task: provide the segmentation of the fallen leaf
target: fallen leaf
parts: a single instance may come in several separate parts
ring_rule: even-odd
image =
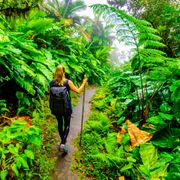
[[[152,134],[149,133],[141,130],[133,124],[130,120],[126,120],[125,124],[126,123],[128,127],[128,132],[130,136],[131,146],[132,150],[136,145],[137,147],[140,143],[144,143],[148,141],[152,138]]]
[[[123,134],[127,133],[125,132],[127,131],[123,128],[121,128],[121,131],[120,129],[117,135],[117,143],[120,143],[121,142],[123,138]]]
[[[125,180],[124,176],[120,176],[119,179],[120,180]]]
[[[15,118],[17,119],[15,120],[23,120],[27,122],[27,123],[26,127],[29,128],[30,127],[32,123],[32,118],[31,120],[29,116],[19,116]]]

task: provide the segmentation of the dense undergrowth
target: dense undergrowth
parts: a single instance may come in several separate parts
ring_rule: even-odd
[[[0,14],[0,83],[0,131],[1,135],[0,144],[0,179],[12,178],[19,179],[50,179],[50,172],[54,169],[55,161],[47,156],[52,152],[57,137],[57,126],[56,121],[50,112],[47,98],[49,83],[53,78],[53,74],[57,65],[61,64],[65,67],[66,77],[72,80],[78,87],[82,81],[85,71],[90,84],[100,84],[104,81],[106,72],[111,66],[108,59],[109,49],[108,45],[96,43],[96,51],[91,51],[90,47],[94,42],[95,36],[86,41],[86,35],[91,36],[91,34],[86,33],[84,28],[80,30],[72,25],[66,24],[66,19],[57,19],[40,9],[35,9],[25,13],[18,14],[13,13],[13,17],[6,17],[6,15]],[[20,4],[17,6],[20,8]],[[24,17],[20,15],[24,14]]]
[[[119,67],[110,74],[109,79],[104,88],[99,91],[95,96],[93,100],[93,111],[90,115],[89,119],[84,128],[83,137],[83,144],[76,153],[76,161],[75,168],[79,170],[82,176],[89,176],[95,179],[152,179],[179,179],[180,161],[179,157],[180,151],[180,115],[179,111],[180,107],[180,85],[179,77],[180,67],[178,58],[169,58],[163,50],[165,46],[162,42],[162,38],[158,35],[157,30],[154,29],[149,22],[137,19],[124,13],[124,12],[115,8],[100,4],[93,6],[94,11],[105,19],[108,25],[115,27],[117,37],[124,42],[133,46],[134,54],[130,61]]]
[[[55,123],[53,122],[53,118],[49,111],[49,107],[47,105],[47,101],[42,100],[36,104],[36,107],[32,114],[32,118],[28,116],[16,116],[12,118],[7,118],[7,116],[0,117],[3,122],[6,122],[5,127],[1,126],[1,149],[0,147],[1,153],[1,171],[0,175],[1,179],[13,178],[24,179],[48,179],[49,175],[49,171],[54,168],[55,162],[51,160],[47,157],[48,153],[53,149],[48,147],[55,143],[55,139],[54,137],[56,130]]]
[[[82,176],[89,176],[96,179],[116,179],[120,178],[133,179],[180,179],[179,149],[180,99],[179,59],[173,58],[179,56],[178,42],[178,28],[177,17],[171,18],[168,11],[176,10],[175,16],[178,14],[178,9],[170,3],[167,7],[163,20],[169,22],[172,26],[167,30],[168,23],[164,26],[156,24],[157,30],[153,28],[150,22],[133,17],[118,9],[104,5],[94,5],[93,9],[98,16],[102,16],[106,21],[109,27],[114,27],[117,39],[133,47],[133,56],[129,62],[113,71],[109,59],[110,45],[109,36],[99,19],[82,27],[72,24],[73,20],[66,17],[61,17],[61,13],[55,12],[56,7],[48,9],[35,9],[31,11],[31,2],[27,7],[14,1],[17,8],[13,10],[13,6],[9,9],[7,3],[0,15],[0,114],[0,179],[50,179],[49,174],[54,167],[55,163],[54,159],[47,157],[52,152],[56,139],[56,121],[50,112],[47,99],[49,81],[53,78],[55,67],[61,63],[65,68],[67,76],[77,85],[82,81],[85,72],[90,84],[103,84],[104,80],[109,82],[93,98],[93,111],[84,129],[82,146],[76,154],[76,163],[74,167],[80,171]],[[74,5],[66,1],[65,6]],[[172,52],[166,54],[167,48]],[[170,59],[167,54],[173,54]]]
[[[1,124],[0,131],[1,139],[0,141],[1,145],[0,149],[1,157],[1,168],[0,179],[14,178],[23,179],[50,179],[50,173],[54,170],[56,163],[56,158],[53,158],[53,154],[56,152],[55,145],[60,141],[57,129],[57,121],[55,117],[51,113],[49,107],[49,99],[47,95],[43,98],[36,102],[36,107],[32,113],[32,119],[28,116],[17,116],[10,118],[4,115],[1,119],[4,118],[4,124]],[[78,95],[74,93],[71,93],[73,107],[77,103]]]
[[[2,17],[0,17],[1,26],[0,31],[0,63],[1,65],[0,70],[1,92],[2,99],[6,100],[8,104],[12,103],[18,107],[17,113],[23,113],[23,111],[27,111],[29,106],[35,103],[34,98],[37,99],[45,94],[48,90],[48,83],[52,78],[55,68],[58,64],[62,64],[65,68],[67,76],[77,85],[82,79],[85,72],[89,78],[89,83],[100,83],[103,81],[103,77],[109,66],[108,62],[104,63],[103,61],[107,60],[109,50],[104,46],[99,48],[98,53],[93,53],[85,47],[88,43],[80,32],[76,34],[76,28],[66,26],[63,21],[57,22],[53,19],[48,17],[46,13],[39,11],[32,11],[27,19],[17,18],[16,20],[8,22]],[[99,58],[103,53],[103,60]],[[10,86],[12,90],[8,90]],[[102,78],[96,78],[100,76]],[[5,103],[3,100],[1,103]]]
[[[73,168],[78,170],[81,176],[91,177],[95,179],[117,179],[122,176],[126,179],[167,179],[167,180],[180,178],[179,167],[180,169],[179,158],[180,153],[179,148],[180,143],[179,142],[180,132],[179,128],[180,124],[179,101],[177,101],[177,96],[178,90],[174,85],[178,83],[179,71],[177,66],[169,66],[169,68],[173,68],[173,71],[169,71],[171,76],[168,81],[164,82],[159,88],[155,90],[157,83],[154,78],[154,74],[143,75],[146,79],[145,96],[147,104],[150,102],[148,114],[148,117],[145,122],[142,118],[142,111],[138,97],[137,88],[140,84],[136,74],[132,73],[129,64],[120,67],[121,70],[118,70],[112,73],[110,79],[105,87],[97,91],[92,100],[92,112],[84,128],[83,135],[82,145],[75,154],[75,161]]]

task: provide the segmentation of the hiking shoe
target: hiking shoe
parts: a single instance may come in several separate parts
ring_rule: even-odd
[[[64,145],[63,148],[65,153],[69,152],[68,151],[68,149],[66,145]]]
[[[60,145],[59,147],[59,151],[62,152],[64,152],[64,145]]]

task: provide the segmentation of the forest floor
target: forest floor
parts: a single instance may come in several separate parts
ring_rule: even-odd
[[[78,175],[73,172],[72,173],[71,166],[72,156],[73,152],[77,149],[73,146],[73,141],[78,135],[81,129],[81,123],[82,111],[83,97],[83,93],[79,98],[79,100],[77,104],[73,109],[73,112],[71,120],[70,130],[67,141],[68,150],[68,154],[64,156],[57,156],[56,166],[54,171],[51,177],[52,177],[52,180],[78,180]],[[95,88],[90,88],[85,91],[84,115],[84,122],[87,120],[89,112],[90,112],[91,108],[90,100],[97,89]],[[60,137],[58,136],[57,136],[58,138]]]

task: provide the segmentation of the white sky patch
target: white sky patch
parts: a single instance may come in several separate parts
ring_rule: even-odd
[[[93,19],[94,18],[94,14],[92,8],[88,7],[94,4],[107,4],[107,0],[84,0],[84,1],[87,6],[86,10],[80,11],[82,12],[78,12],[79,15],[86,15],[91,18]]]

